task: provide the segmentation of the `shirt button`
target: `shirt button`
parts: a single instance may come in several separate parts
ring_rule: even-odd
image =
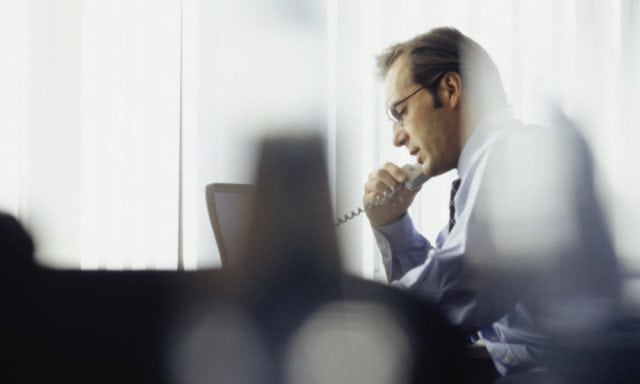
[[[507,365],[511,364],[512,360],[513,359],[509,356],[507,356],[503,359],[503,363],[506,365]]]

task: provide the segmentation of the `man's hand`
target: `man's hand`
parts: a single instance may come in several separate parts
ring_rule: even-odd
[[[376,228],[391,224],[399,220],[407,211],[419,189],[411,191],[399,185],[406,181],[406,176],[403,170],[398,166],[392,163],[386,163],[383,167],[371,173],[364,187],[363,204],[365,207],[375,203],[383,198],[387,194],[391,194],[397,187],[401,188],[393,196],[385,200],[382,204],[371,207],[366,213],[372,227]]]

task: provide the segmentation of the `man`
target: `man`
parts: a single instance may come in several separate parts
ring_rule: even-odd
[[[383,79],[387,113],[393,124],[393,144],[406,147],[421,166],[424,174],[431,177],[456,169],[459,177],[453,184],[449,221],[432,244],[417,232],[407,211],[419,190],[400,189],[389,198],[381,198],[392,193],[407,177],[398,165],[390,163],[371,173],[365,185],[363,203],[372,206],[367,212],[389,279],[394,285],[419,295],[436,304],[450,320],[469,333],[472,340],[483,340],[498,372],[503,375],[541,370],[549,343],[531,313],[536,303],[546,302],[552,292],[577,292],[564,286],[554,286],[556,273],[549,273],[544,281],[523,272],[527,268],[512,261],[514,254],[533,255],[532,247],[516,248],[501,241],[514,239],[524,244],[531,239],[523,227],[539,229],[549,226],[544,217],[541,224],[506,226],[507,237],[495,237],[496,225],[486,225],[505,222],[488,218],[494,210],[486,205],[498,195],[507,200],[514,198],[525,207],[530,206],[521,199],[544,205],[542,198],[521,186],[522,182],[513,176],[514,172],[501,170],[496,165],[505,148],[520,146],[512,143],[531,142],[519,132],[529,129],[510,117],[504,91],[497,68],[485,50],[474,41],[453,28],[437,28],[390,48],[377,58]],[[513,162],[518,169],[539,169],[544,162],[537,162],[533,155],[501,162],[498,166]],[[486,180],[506,181],[520,196],[504,196],[489,192],[502,190]],[[540,289],[544,297],[527,297],[536,281],[543,285],[548,282],[549,292]],[[598,249],[611,249],[605,239],[596,243]],[[553,272],[556,264],[550,262],[540,267]],[[577,286],[583,283],[583,275],[571,281]],[[538,235],[539,244],[545,244],[544,235]],[[517,287],[519,278],[526,287]],[[560,179],[561,172],[550,172]],[[538,249],[543,254],[556,252]],[[549,314],[554,310],[534,312]],[[514,267],[511,274],[505,265]],[[508,217],[524,217],[518,213]]]

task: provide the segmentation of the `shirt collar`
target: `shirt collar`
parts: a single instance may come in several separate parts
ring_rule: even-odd
[[[461,152],[457,166],[458,174],[461,179],[465,178],[469,171],[477,154],[491,142],[491,139],[495,134],[511,125],[514,121],[508,109],[492,113],[484,117],[476,126]]]

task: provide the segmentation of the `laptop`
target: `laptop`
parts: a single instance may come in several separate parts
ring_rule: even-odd
[[[249,184],[214,183],[206,186],[206,199],[209,217],[219,252],[222,266],[227,267],[237,265],[241,259],[251,216],[250,212],[253,204],[254,186]]]

